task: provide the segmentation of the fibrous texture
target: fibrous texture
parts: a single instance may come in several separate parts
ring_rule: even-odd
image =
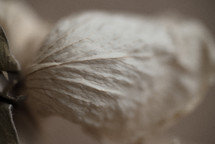
[[[93,134],[103,143],[114,144],[131,144],[141,142],[145,136],[166,126],[188,113],[196,106],[205,94],[210,84],[215,63],[214,50],[214,43],[208,33],[200,23],[179,19],[160,17],[140,17],[132,15],[128,16],[117,14],[110,14],[102,12],[89,12],[66,18],[58,23],[47,38],[34,61],[29,67],[25,74],[26,80],[26,92],[28,96],[28,101],[34,111],[39,112],[44,115],[57,114],[72,121],[79,123]]]

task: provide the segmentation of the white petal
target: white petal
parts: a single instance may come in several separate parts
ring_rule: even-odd
[[[26,73],[26,81],[27,93],[29,97],[29,102],[35,110],[45,115],[58,114],[65,118],[79,123],[90,131],[92,135],[94,134],[105,143],[109,143],[130,144],[141,140],[143,136],[160,129],[168,125],[191,111],[200,101],[207,91],[209,84],[209,80],[215,63],[214,56],[214,44],[206,30],[198,23],[181,19],[140,17],[112,14],[91,12],[78,15],[60,21],[53,31],[49,35],[35,60]]]

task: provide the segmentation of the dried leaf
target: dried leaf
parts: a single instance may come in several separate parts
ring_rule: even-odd
[[[0,28],[0,144],[18,144],[18,139],[16,129],[13,121],[12,114],[12,109],[11,100],[14,98],[10,96],[9,93],[12,89],[13,83],[15,82],[13,78],[12,81],[10,81],[10,80],[7,74],[9,74],[7,72],[18,72],[19,68],[19,66],[18,64],[12,55],[10,54],[8,46],[7,40],[3,31],[1,27]],[[3,71],[4,71],[6,72],[2,72]]]
[[[3,71],[18,71],[19,69],[18,65],[16,61],[12,55],[10,53],[7,40],[5,35],[1,27],[0,28],[0,70]]]
[[[12,106],[11,104],[3,103],[1,102],[3,101],[0,101],[0,144],[18,144],[18,139],[16,129],[13,121],[12,110]],[[1,100],[1,96],[0,99]]]

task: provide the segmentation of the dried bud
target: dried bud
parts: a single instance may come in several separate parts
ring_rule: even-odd
[[[146,17],[130,16],[104,13],[90,12],[67,18],[59,22],[47,38],[39,53],[35,60],[26,72],[26,92],[29,97],[28,101],[34,111],[46,115],[56,114],[75,122],[79,123],[88,130],[103,143],[114,144],[131,144],[140,142],[145,136],[169,125],[194,109],[206,93],[209,86],[209,82],[215,62],[214,55],[214,44],[204,27],[195,22],[182,19],[179,20],[171,18]]]

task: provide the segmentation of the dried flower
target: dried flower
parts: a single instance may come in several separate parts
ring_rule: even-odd
[[[192,20],[163,17],[142,17],[131,15],[111,14],[103,12],[89,12],[66,18],[58,23],[56,27],[50,32],[34,61],[25,72],[26,87],[25,91],[28,96],[28,103],[34,113],[39,113],[43,115],[60,115],[65,118],[81,125],[104,144],[127,144],[140,143],[146,136],[170,125],[194,109],[204,96],[209,88],[215,65],[215,55],[214,43],[204,26]]]

